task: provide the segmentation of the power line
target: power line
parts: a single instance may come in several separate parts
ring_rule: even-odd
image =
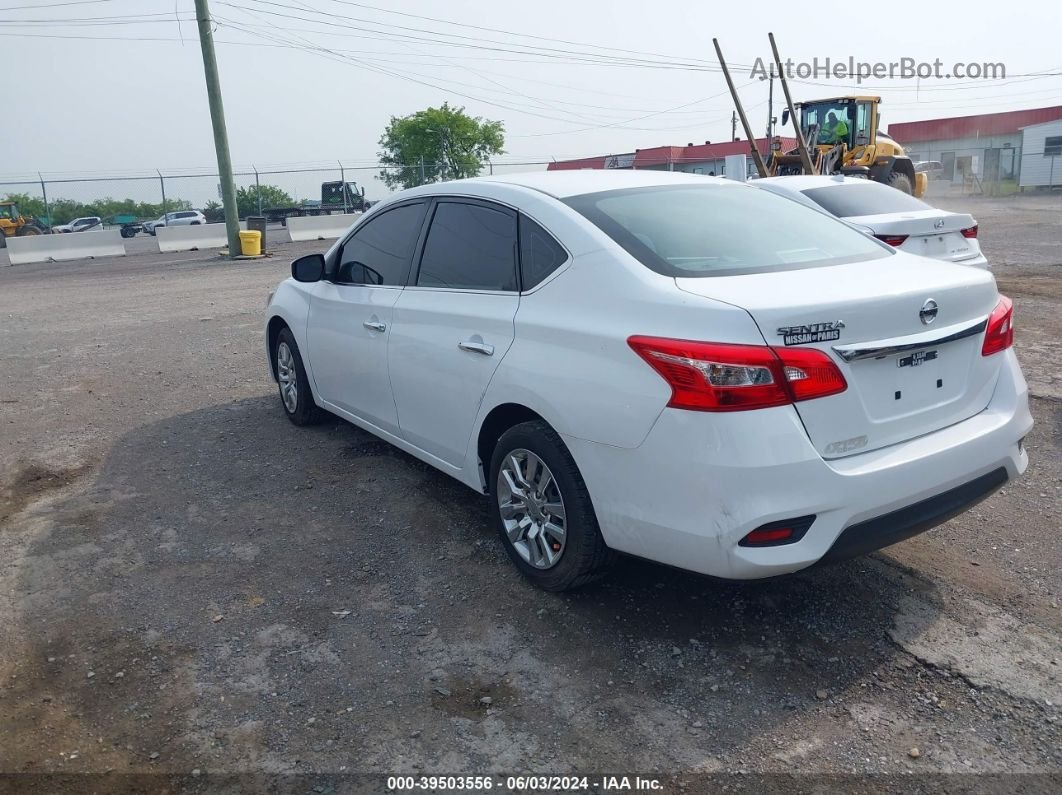
[[[27,5],[10,6],[0,7],[0,11],[25,10],[36,10],[42,8],[73,6],[106,3],[114,0],[64,0],[63,2],[43,3],[35,3]]]

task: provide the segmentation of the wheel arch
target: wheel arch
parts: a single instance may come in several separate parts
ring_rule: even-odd
[[[276,362],[275,364],[277,342],[280,334],[283,329],[291,329],[286,321],[279,315],[274,315],[269,320],[267,326],[267,350],[268,354],[267,358],[269,365],[270,373],[274,381],[277,381]]]
[[[520,403],[509,402],[496,405],[488,412],[478,430],[476,448],[481,490],[488,495],[491,491],[487,469],[488,470],[495,446],[505,432],[516,425],[530,421],[541,421],[556,429],[549,421],[536,411]]]

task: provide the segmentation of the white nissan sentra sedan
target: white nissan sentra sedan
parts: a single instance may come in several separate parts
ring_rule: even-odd
[[[820,211],[753,187],[708,177],[649,171],[571,171],[451,181],[401,192],[364,215],[327,253],[301,257],[271,297],[267,312],[267,354],[286,414],[300,426],[327,410],[488,495],[494,523],[515,566],[542,589],[562,590],[590,582],[620,552],[727,579],[765,578],[879,549],[939,524],[977,503],[1027,468],[1023,439],[1032,425],[1025,382],[1013,350],[1012,305],[984,270],[913,256],[868,237]]]

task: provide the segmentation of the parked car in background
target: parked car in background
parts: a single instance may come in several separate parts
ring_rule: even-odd
[[[99,217],[81,217],[75,219],[68,223],[52,227],[52,231],[56,233],[69,233],[103,228],[103,220]]]
[[[331,411],[488,496],[492,521],[511,560],[528,579],[548,591],[577,587],[598,576],[617,551],[727,579],[759,579],[869,552],[940,524],[1020,475],[1029,463],[1022,441],[1032,425],[1026,384],[1013,351],[1012,307],[986,271],[926,260],[880,243],[823,212],[749,185],[687,173],[590,170],[511,175],[431,184],[400,192],[362,216],[326,253],[302,256],[266,303],[265,348],[284,412],[298,426]],[[297,443],[284,440],[285,464],[298,469]]]
[[[944,169],[943,164],[939,161],[919,161],[914,164],[914,168],[916,172],[921,172],[926,173],[928,179],[933,180],[942,179],[944,175]]]
[[[149,234],[154,235],[156,228],[167,226],[197,225],[206,223],[206,219],[203,213],[197,210],[189,211],[177,211],[168,213],[154,221],[143,222],[142,226],[143,230]]]
[[[751,183],[758,188],[782,195],[823,210],[835,216],[869,231],[874,237],[904,252],[981,268],[989,268],[989,264],[979,245],[977,221],[970,215],[938,209],[921,200],[881,184],[855,177],[807,175],[764,178]]]

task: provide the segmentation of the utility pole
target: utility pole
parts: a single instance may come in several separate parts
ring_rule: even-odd
[[[772,152],[773,134],[773,92],[774,70],[774,64],[772,64],[770,72],[769,83],[768,111],[767,116],[767,125],[766,132],[768,157],[770,157]]]
[[[204,66],[205,77],[221,187],[230,260],[240,254],[238,210],[221,91],[207,0],[194,0]]]

